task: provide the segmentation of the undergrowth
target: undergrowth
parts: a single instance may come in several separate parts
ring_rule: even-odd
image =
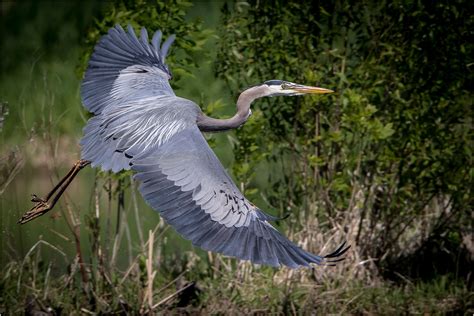
[[[371,285],[355,280],[350,280],[341,287],[338,280],[328,283],[311,280],[300,282],[297,278],[289,277],[282,284],[278,279],[278,274],[291,275],[288,269],[253,268],[248,263],[241,263],[229,270],[223,265],[216,267],[207,258],[205,264],[211,267],[203,273],[202,265],[190,262],[186,269],[174,278],[170,275],[161,275],[160,269],[173,268],[154,265],[153,272],[158,276],[152,281],[153,295],[149,301],[146,265],[139,265],[130,273],[114,270],[103,271],[94,276],[90,270],[91,282],[84,284],[81,280],[77,259],[67,266],[67,273],[61,264],[42,261],[34,252],[41,252],[39,247],[22,262],[11,262],[0,275],[0,312],[9,315],[21,313],[31,314],[41,311],[50,315],[69,314],[105,314],[177,312],[208,314],[308,314],[314,313],[323,314],[455,314],[472,313],[474,296],[462,282],[455,281],[449,276],[443,276],[426,283],[406,283],[401,286],[382,281]]]

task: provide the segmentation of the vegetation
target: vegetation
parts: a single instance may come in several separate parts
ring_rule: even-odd
[[[357,228],[352,232],[363,256],[385,258],[385,264],[397,260],[406,246],[406,238],[422,224],[416,220],[424,214],[430,216],[426,234],[414,238],[412,247],[422,247],[427,240],[447,231],[457,232],[457,239],[469,231],[467,218],[472,205],[471,187],[466,185],[470,178],[472,119],[471,94],[468,88],[469,55],[473,52],[464,47],[463,36],[469,32],[470,26],[461,12],[462,4],[449,4],[438,3],[434,6],[404,3],[368,5],[349,5],[343,2],[322,5],[315,2],[270,5],[253,4],[228,14],[219,63],[219,71],[229,82],[234,92],[249,83],[262,81],[269,76],[301,82],[319,83],[323,86],[338,87],[332,98],[303,98],[264,100],[256,116],[254,127],[238,130],[237,138],[242,140],[236,154],[238,163],[234,169],[242,180],[248,182],[261,159],[282,171],[270,178],[273,187],[266,192],[269,202],[274,205],[284,200],[294,211],[296,222],[302,222],[296,214],[304,214],[304,221],[319,216],[322,221],[340,218],[345,225],[357,220]],[[244,170],[239,170],[246,164],[253,164]]]
[[[98,16],[94,23],[81,20],[77,27],[88,30],[64,63],[58,63],[52,49],[35,67],[24,65],[14,71],[14,58],[2,62],[2,80],[0,86],[0,115],[5,124],[0,133],[3,144],[0,163],[0,183],[3,269],[0,275],[0,313],[107,314],[174,312],[212,314],[329,314],[473,313],[472,244],[472,98],[472,45],[467,41],[474,28],[467,1],[350,3],[346,1],[267,2],[255,1],[222,4],[221,21],[209,31],[201,21],[190,18],[196,7],[184,0],[166,1],[124,0],[102,7],[89,6],[83,11]],[[176,46],[169,61],[179,94],[196,100],[208,113],[231,113],[236,95],[247,86],[275,78],[336,89],[334,96],[259,99],[246,126],[230,134],[213,135],[210,141],[246,195],[265,210],[288,218],[277,225],[304,248],[317,253],[326,251],[346,239],[352,246],[347,259],[336,267],[293,270],[257,266],[194,249],[174,233],[156,214],[147,214],[128,172],[118,175],[88,171],[91,189],[67,198],[53,218],[38,219],[16,231],[14,223],[23,209],[12,212],[30,192],[19,188],[22,171],[27,179],[29,169],[41,156],[54,179],[75,158],[62,158],[62,150],[78,151],[73,145],[88,114],[79,106],[79,81],[95,42],[115,23],[163,30],[166,35],[177,33]],[[24,84],[22,89],[5,80],[7,71]],[[57,22],[74,27],[67,14]],[[6,46],[8,55],[15,55],[15,46]],[[10,36],[2,33],[2,47]]]

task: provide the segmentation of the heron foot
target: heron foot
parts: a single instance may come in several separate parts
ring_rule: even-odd
[[[24,224],[44,214],[50,210],[52,209],[51,203],[50,205],[47,200],[40,198],[37,196],[33,194],[32,197],[31,201],[35,203],[35,205],[27,212],[22,216],[18,222],[20,224]]]
[[[80,170],[92,162],[83,159],[77,161],[65,177],[63,177],[57,185],[47,194],[46,198],[41,198],[34,194],[32,196],[31,201],[36,204],[27,212],[22,216],[18,222],[20,224],[24,224],[44,214],[52,209],[66,189],[68,187]]]

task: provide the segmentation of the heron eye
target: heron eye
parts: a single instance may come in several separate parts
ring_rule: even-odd
[[[284,84],[281,85],[282,90],[285,90],[289,88],[289,85],[284,83]]]

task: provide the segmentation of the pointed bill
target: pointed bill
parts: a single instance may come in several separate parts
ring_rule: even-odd
[[[299,93],[310,94],[324,94],[333,93],[334,91],[329,89],[317,87],[301,85],[296,85],[294,86],[290,86],[289,88]]]

